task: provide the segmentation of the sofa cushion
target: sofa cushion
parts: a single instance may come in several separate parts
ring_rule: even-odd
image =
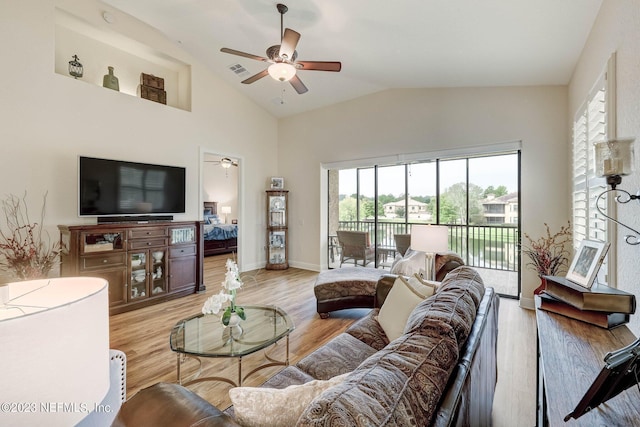
[[[316,379],[300,369],[296,366],[291,366],[291,364],[267,380],[262,386],[277,389],[281,389],[291,385],[297,385],[306,383]]]
[[[402,277],[398,277],[379,311],[378,320],[388,339],[392,341],[401,336],[405,328],[409,316],[415,307],[424,300],[425,296],[421,295]]]
[[[282,389],[275,389],[263,387],[234,387],[229,390],[229,395],[233,404],[236,419],[243,427],[270,427],[293,426],[308,404],[325,390],[340,383],[349,374],[344,374],[327,380],[315,380],[299,385],[292,385]]]
[[[419,331],[429,327],[433,320],[439,320],[451,325],[455,332],[457,342],[460,350],[464,344],[474,323],[479,303],[484,292],[484,286],[480,277],[474,269],[464,266],[456,269],[448,275],[436,294],[418,305],[408,318],[404,332],[409,333],[413,331]]]
[[[365,361],[340,384],[325,391],[308,406],[298,421],[298,426],[422,426],[429,425],[458,357],[458,348],[454,331],[450,325],[437,320],[431,320],[429,328],[403,335]]]
[[[366,315],[352,324],[345,332],[353,336],[359,340],[372,347],[376,350],[380,350],[390,343],[385,333],[377,319],[379,311],[378,308],[372,310]]]
[[[484,294],[484,283],[481,276],[474,268],[467,266],[460,266],[448,274],[448,275],[438,288],[436,292],[439,292],[456,289],[460,289],[469,293],[469,295],[473,300],[475,305],[478,306]]]
[[[390,273],[407,276],[411,276],[425,269],[425,253],[423,252],[408,249],[404,256],[397,255],[390,269]],[[439,280],[443,280],[445,273],[449,271],[440,271],[449,265],[451,266],[447,269],[452,269],[460,265],[464,265],[464,262],[460,256],[453,252],[441,252],[435,254],[435,270]]]
[[[407,278],[400,278],[406,281],[408,285],[412,287],[416,292],[424,298],[427,298],[433,295],[437,290],[439,286],[439,283],[434,281],[422,279],[418,273],[417,273]]]
[[[295,366],[314,378],[324,380],[352,371],[361,363],[377,351],[348,333],[342,333],[301,360]]]
[[[410,276],[421,271],[419,270],[425,268],[425,256],[424,252],[419,252],[408,248],[404,256],[397,255],[390,269],[390,273],[399,275]]]

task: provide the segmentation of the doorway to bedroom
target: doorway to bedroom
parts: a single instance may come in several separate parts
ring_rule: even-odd
[[[204,230],[204,256],[228,254],[237,261],[238,241],[238,222],[239,188],[238,184],[239,170],[239,164],[238,159],[222,154],[211,152],[204,152],[202,158],[202,190]]]

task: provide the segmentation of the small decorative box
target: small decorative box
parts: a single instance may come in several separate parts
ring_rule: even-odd
[[[164,90],[164,78],[154,76],[150,74],[141,73],[140,77],[140,81],[141,85],[157,89]]]
[[[138,86],[138,91],[141,98],[147,99],[156,102],[161,103],[166,105],[166,91],[159,89],[143,85]]]

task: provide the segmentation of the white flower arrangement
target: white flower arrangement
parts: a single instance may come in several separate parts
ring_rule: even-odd
[[[236,313],[242,320],[246,319],[244,308],[235,305],[236,291],[242,287],[243,282],[241,281],[237,265],[233,260],[227,258],[226,265],[227,271],[225,275],[225,280],[221,283],[223,288],[219,293],[208,298],[205,302],[202,309],[202,313],[206,315],[213,314],[218,314],[222,309],[225,303],[230,302],[229,306],[227,306],[222,315],[222,323],[227,326],[232,313]]]

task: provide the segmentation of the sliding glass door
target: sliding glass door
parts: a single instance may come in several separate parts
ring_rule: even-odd
[[[376,246],[377,255],[370,267],[389,268],[397,255],[394,236],[398,234],[410,234],[412,224],[439,224],[449,226],[449,249],[462,257],[466,264],[476,267],[486,281],[503,295],[516,297],[519,293],[519,202],[519,151],[492,155],[444,159],[428,159],[422,162],[390,165],[373,165],[369,167],[336,170],[329,173],[329,188],[338,189],[330,192],[329,207],[339,212],[330,212],[329,230],[357,230],[369,232],[372,244]],[[335,268],[341,266],[335,233],[329,233],[330,267]]]

